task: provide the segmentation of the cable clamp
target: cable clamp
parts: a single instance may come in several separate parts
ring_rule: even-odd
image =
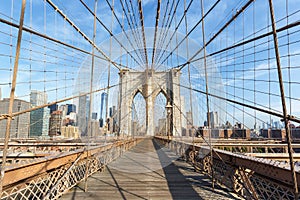
[[[1,114],[0,117],[5,119],[12,118],[10,119],[14,120],[14,117],[12,115],[6,114]]]
[[[296,117],[292,115],[287,115],[286,119],[291,120],[291,119],[295,119]],[[286,120],[283,118],[279,121],[284,122]]]

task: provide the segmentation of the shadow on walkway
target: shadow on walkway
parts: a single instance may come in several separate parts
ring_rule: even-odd
[[[168,185],[171,194],[173,199],[177,200],[188,199],[202,199],[197,192],[193,189],[192,185],[188,182],[185,176],[181,173],[176,165],[172,162],[170,162],[171,158],[164,152],[166,151],[161,150],[161,148],[153,139],[152,141],[154,146],[158,154],[161,164],[164,168],[163,169]],[[165,166],[165,163],[170,163],[170,164]]]

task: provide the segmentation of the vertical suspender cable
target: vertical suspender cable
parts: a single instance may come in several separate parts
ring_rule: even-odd
[[[193,118],[193,114],[192,97],[192,91],[193,90],[189,89],[189,101],[190,105],[191,117],[190,121],[188,123],[192,126],[194,125]],[[191,81],[190,64],[188,64],[188,75],[189,87],[192,88]],[[185,13],[184,17],[185,23],[185,34],[187,35],[188,33],[188,27],[187,16]],[[189,58],[189,41],[187,36],[186,40],[186,57]],[[192,134],[192,140],[193,154],[195,153],[195,139],[194,137],[195,135],[192,130],[191,132]],[[186,11],[186,0],[184,0],[184,11]],[[195,155],[193,155],[193,158],[192,162],[194,163],[195,159]]]
[[[153,72],[154,66],[154,60],[156,48],[156,42],[157,36],[158,26],[160,14],[160,6],[161,0],[157,0],[157,6],[156,21],[155,28],[154,39],[153,46],[152,57],[151,68]]]
[[[98,18],[97,19],[100,23],[105,29],[105,30],[109,32],[110,35],[114,38],[117,43],[121,45],[121,48],[125,48],[124,49],[138,65],[142,64],[128,51],[122,43],[122,42],[119,41],[112,32],[112,31],[107,29],[107,28],[102,21]],[[108,0],[106,0],[107,4],[110,8],[112,12],[112,16],[114,16],[121,29],[124,30],[124,24],[123,26],[119,19],[115,11],[114,10],[114,1],[112,5],[111,5]],[[127,39],[127,40],[131,46],[131,47],[135,48],[134,47],[127,33],[125,31],[122,33],[124,33]],[[140,59],[141,62],[143,62],[142,59],[136,51],[134,51],[134,52],[139,60]],[[83,3],[89,11],[89,9],[88,6],[84,3],[83,2],[83,0],[79,0]],[[124,10],[123,11],[124,13]],[[113,21],[113,18],[112,19]]]
[[[88,123],[88,146],[90,142],[89,139],[93,136],[92,123],[92,117],[93,99],[93,92],[92,94],[93,88],[93,78],[94,74],[95,56],[95,48],[96,47],[92,46],[92,59],[90,77],[90,92],[89,96],[90,100],[89,107],[89,116],[87,121]],[[97,31],[96,25],[97,7],[97,0],[95,0],[94,9],[93,36],[93,42],[95,45],[96,35],[96,29]],[[89,167],[89,157],[88,152],[89,152],[87,148],[86,168],[85,175],[85,184],[84,191],[87,192],[87,182]]]
[[[290,46],[290,32],[288,28],[287,30],[287,41],[288,45],[287,46],[288,50],[287,48],[288,54],[288,78],[289,86],[288,84],[289,94],[289,105],[290,103],[289,109],[289,113],[292,113],[292,93],[291,76],[291,63]],[[286,0],[286,25],[289,25],[289,11],[288,0]]]
[[[128,4],[128,0],[124,0],[125,2],[126,7],[128,12],[129,18],[127,19],[128,23],[129,24],[132,31],[132,36],[134,37],[135,41],[136,44],[138,48],[136,49],[142,49],[141,40],[140,36],[138,32],[138,24],[136,18],[135,10],[133,5],[132,0],[129,0],[130,3],[130,5]],[[124,11],[125,11],[124,8],[123,3],[122,6]],[[145,58],[145,57],[141,55],[144,60]],[[132,25],[132,26],[130,25],[131,23]],[[132,10],[132,14],[131,12]]]
[[[120,132],[121,126],[120,128],[121,122],[121,109],[122,99],[121,94],[122,80],[121,75],[122,77],[122,71],[119,71],[119,75],[120,79],[119,78],[120,82],[119,80],[120,84],[119,87],[118,104],[118,132],[117,130],[118,138],[120,137],[121,130]],[[122,58],[123,60],[122,52],[122,48],[120,48],[120,65],[122,65]],[[124,28],[124,9],[122,12],[122,25]],[[121,138],[124,139],[123,135],[122,134]],[[123,33],[123,28],[122,31]]]
[[[107,128],[109,128],[108,125],[108,115],[109,109],[108,107],[109,103],[108,105],[109,95],[110,79],[111,68],[110,70],[110,68],[111,64],[109,62],[108,69],[107,84],[108,90],[107,88],[106,103],[106,122]],[[111,20],[111,24],[110,31],[112,33],[113,25],[114,17],[113,19],[114,7],[114,0],[112,0]],[[112,35],[110,37],[109,57],[111,57],[112,47]],[[114,122],[109,122],[112,123]]]
[[[211,138],[211,134],[210,117],[210,109],[209,105],[208,88],[208,78],[206,62],[206,45],[205,36],[204,19],[204,9],[203,0],[201,0],[201,6],[202,22],[202,33],[203,45],[203,49],[204,57],[203,57],[205,73],[205,77],[206,83],[205,82],[206,91],[206,95],[207,113],[207,121],[209,134],[209,138],[210,154],[211,155],[210,158],[211,174],[212,178],[212,189],[214,189],[214,181],[213,164],[213,160]]]
[[[270,14],[272,25],[273,33],[274,49],[275,51],[277,68],[279,83],[281,95],[281,100],[283,112],[283,118],[285,125],[286,134],[288,149],[289,158],[291,170],[291,173],[294,186],[295,199],[298,199],[298,187],[294,163],[292,152],[293,150],[291,144],[291,135],[290,131],[288,115],[287,114],[285,98],[284,91],[284,87],[282,77],[281,67],[279,50],[278,48],[278,44],[276,26],[274,11],[273,4],[272,0],[269,0],[269,4]]]
[[[253,88],[254,97],[253,95],[254,101],[254,106],[258,105],[256,103],[256,73],[257,75],[256,70],[256,61],[257,63],[256,58],[256,41],[255,39],[253,43],[254,45],[253,51],[254,61],[253,63],[254,67],[254,90]],[[255,28],[256,24],[256,17],[255,19],[256,15],[255,10],[256,1],[254,1],[253,4],[253,29],[254,39],[256,36],[256,32]],[[257,114],[255,109],[254,112],[254,124],[256,128],[257,120]]]
[[[143,11],[142,4],[142,0],[138,0],[139,11],[140,15],[140,22],[142,30],[143,43],[144,47],[145,60],[146,64],[145,62],[146,68],[146,74],[147,72],[146,76],[148,77],[148,69],[149,71],[148,64],[148,57],[147,52],[146,39],[144,25],[144,20]]]
[[[9,103],[7,120],[6,127],[5,137],[3,153],[1,169],[0,173],[1,178],[0,182],[0,194],[2,194],[3,182],[5,171],[6,161],[7,157],[8,145],[9,140],[10,132],[12,117],[14,101],[16,85],[18,70],[20,51],[22,36],[22,32],[24,20],[24,16],[26,3],[26,0],[22,0],[22,4],[20,18],[20,23],[19,27],[17,43],[16,49],[16,53],[13,72],[12,83],[10,94],[10,99]]]
[[[163,32],[163,29],[165,24],[166,14],[168,10],[169,6],[168,7],[169,3],[169,0],[167,1],[168,2],[161,7],[165,8],[164,7],[166,8],[161,21],[161,27],[158,37],[158,41],[157,48],[161,50],[160,51],[156,51],[155,60],[154,62],[157,63],[156,61],[158,56],[159,55],[162,48],[161,36]]]

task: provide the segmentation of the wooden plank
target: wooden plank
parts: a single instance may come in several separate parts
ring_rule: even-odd
[[[3,182],[3,186],[11,185],[23,180],[37,176],[44,173],[60,167],[67,164],[72,163],[80,156],[80,159],[84,159],[88,156],[103,152],[111,148],[116,147],[123,145],[132,145],[137,140],[129,140],[127,141],[118,141],[114,143],[100,146],[96,146],[90,147],[86,150],[87,149],[79,149],[75,151],[71,152],[64,152],[60,154],[55,155],[36,159],[34,159],[29,163],[20,163],[8,165],[6,167]]]
[[[161,148],[150,139],[146,139],[119,158],[107,166],[104,172],[99,172],[88,178],[88,191],[84,192],[82,188],[84,188],[83,183],[74,188],[61,198],[65,200],[88,199],[213,199],[238,199],[222,187],[217,186],[214,192],[212,191],[210,179],[206,176],[194,171],[192,167],[187,163],[183,161],[179,161],[177,156],[165,148]]]

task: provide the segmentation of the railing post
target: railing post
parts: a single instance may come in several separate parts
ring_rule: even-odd
[[[18,70],[19,57],[20,53],[20,49],[22,37],[22,33],[24,20],[24,16],[26,4],[26,0],[22,0],[22,5],[21,9],[18,36],[16,48],[16,53],[13,72],[12,83],[10,94],[10,98],[8,111],[8,115],[7,119],[5,136],[3,153],[1,169],[1,175],[0,173],[1,178],[0,182],[0,195],[2,194],[3,182],[5,171],[6,161],[7,155],[8,143],[10,135],[10,129],[11,125],[13,108],[15,93],[16,85]]]
[[[272,25],[273,34],[274,46],[274,51],[275,49],[277,67],[279,83],[281,95],[281,100],[283,112],[283,120],[285,124],[286,135],[288,147],[289,161],[290,161],[291,173],[294,186],[294,189],[295,199],[298,199],[298,187],[293,158],[292,152],[293,150],[291,144],[291,137],[289,125],[289,121],[287,113],[285,98],[284,91],[284,87],[282,77],[281,67],[279,50],[278,48],[278,44],[276,26],[273,5],[272,0],[269,0],[269,4],[270,14]]]

